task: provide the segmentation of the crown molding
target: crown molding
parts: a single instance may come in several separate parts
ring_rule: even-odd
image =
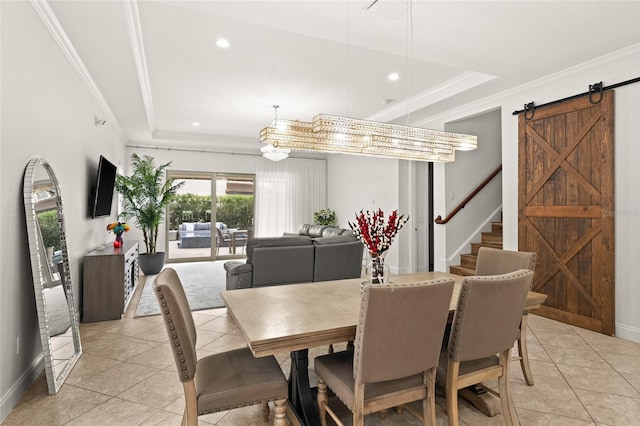
[[[31,0],[32,5],[40,17],[71,65],[86,87],[111,126],[121,141],[126,144],[127,139],[126,135],[116,118],[107,102],[72,44],[50,6],[47,0]]]
[[[122,3],[125,14],[125,24],[129,37],[140,88],[149,128],[149,132],[152,136],[157,130],[157,124],[153,102],[149,76],[145,53],[139,13],[137,1],[129,1],[123,0]]]
[[[614,67],[622,67],[624,63],[630,62],[637,66],[640,61],[640,42],[608,54],[526,83],[484,98],[420,120],[411,124],[418,127],[434,122],[446,122],[472,116],[482,112],[502,107],[505,99],[526,93],[542,86],[549,85],[577,74],[607,66]],[[553,99],[538,101],[539,105]],[[612,85],[617,82],[608,82]]]
[[[367,120],[387,122],[407,114],[407,110],[411,111],[415,111],[436,103],[480,85],[492,80],[497,76],[471,71],[467,71],[443,83],[428,90],[422,92],[409,98],[406,103],[398,102],[394,105],[368,117]]]
[[[254,148],[257,150],[261,145],[258,137],[250,137],[226,135],[200,132],[180,131],[158,129],[152,134],[152,139],[157,140],[164,140],[190,142],[204,142],[235,147],[237,149],[237,144],[246,144],[249,148],[250,144],[254,144]]]

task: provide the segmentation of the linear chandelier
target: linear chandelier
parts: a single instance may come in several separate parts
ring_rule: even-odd
[[[340,116],[318,114],[309,122],[275,118],[271,125],[261,130],[260,141],[275,149],[308,151],[372,156],[420,161],[443,162],[452,162],[455,158],[455,151],[472,150],[477,148],[477,136],[439,131],[388,123],[363,120]]]

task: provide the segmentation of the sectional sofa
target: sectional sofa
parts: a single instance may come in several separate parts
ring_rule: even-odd
[[[225,263],[227,290],[263,286],[354,278],[360,277],[362,268],[363,245],[356,238],[350,230],[319,225],[303,224],[298,233],[286,233],[282,237],[252,238],[247,243],[247,262],[230,261]]]

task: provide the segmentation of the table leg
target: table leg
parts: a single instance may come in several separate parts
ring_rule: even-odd
[[[473,405],[477,409],[488,417],[493,417],[501,413],[501,408],[500,399],[494,395],[484,390],[481,386],[475,385],[458,390],[459,396],[465,399]]]
[[[298,416],[301,423],[310,426],[319,426],[320,424],[318,411],[314,403],[313,393],[310,387],[308,367],[308,349],[291,352],[291,369],[289,379],[289,398],[292,406]]]

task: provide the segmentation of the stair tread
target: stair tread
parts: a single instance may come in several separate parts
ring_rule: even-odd
[[[501,249],[503,248],[503,242],[502,221],[491,221],[491,232],[482,232],[481,237],[482,241],[478,243],[471,243],[471,253],[460,254],[460,265],[452,265],[449,267],[450,273],[466,276],[470,276],[475,275],[475,267],[477,263],[477,254],[480,247],[487,247]]]
[[[450,266],[450,273],[459,275],[464,276],[471,276],[475,275],[475,270],[473,269],[465,268],[461,266],[457,265],[459,266]]]

